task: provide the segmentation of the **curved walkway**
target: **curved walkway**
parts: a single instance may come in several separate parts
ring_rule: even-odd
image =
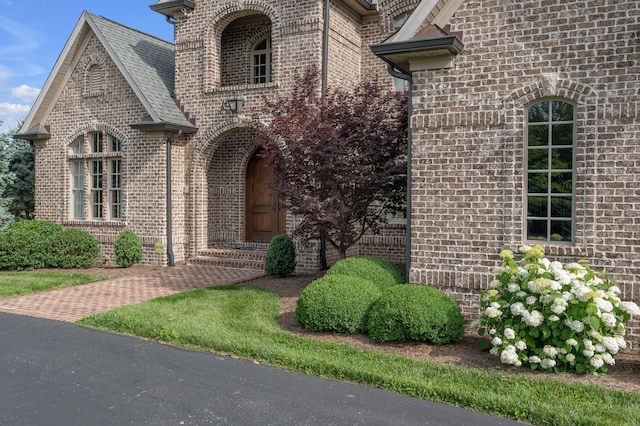
[[[120,306],[132,304],[197,288],[209,287],[215,285],[235,284],[252,280],[264,275],[264,271],[246,269],[198,265],[188,265],[172,268],[165,268],[138,275],[126,276],[93,283],[60,289],[29,295],[0,300],[0,312],[16,314],[68,322],[74,322],[86,316],[113,309]]]

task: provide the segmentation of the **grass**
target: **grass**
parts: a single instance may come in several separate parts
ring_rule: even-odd
[[[226,286],[195,290],[126,307],[82,319],[79,324],[96,327],[198,349],[219,352],[330,378],[356,382],[406,394],[416,397],[465,407],[490,414],[542,425],[621,425],[640,424],[640,399],[636,393],[610,390],[598,386],[563,382],[549,377],[534,377],[450,365],[364,350],[346,345],[295,336],[284,331],[277,325],[278,295],[260,288],[243,286]]]
[[[102,280],[106,277],[74,272],[41,271],[26,271],[24,272],[0,272],[0,299],[5,299],[10,297],[19,296],[46,291],[58,288],[73,286]]]

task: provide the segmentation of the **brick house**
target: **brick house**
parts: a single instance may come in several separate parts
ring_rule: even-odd
[[[372,47],[376,54],[412,78],[412,176],[410,230],[411,282],[439,285],[457,298],[469,315],[474,311],[470,307],[494,277],[490,273],[502,249],[516,250],[522,243],[542,245],[550,259],[565,261],[586,258],[599,269],[605,269],[620,283],[622,300],[640,301],[640,283],[635,283],[640,273],[640,122],[640,2],[633,0],[450,0],[423,0],[399,32]],[[635,347],[640,331],[636,318],[632,321],[630,341]]]
[[[174,45],[84,12],[18,137],[36,142],[36,216],[89,230],[100,240],[107,255],[115,236],[124,228],[133,229],[142,239],[150,262],[193,261],[220,254],[220,247],[263,247],[272,233],[292,230],[296,223],[259,190],[254,200],[250,190],[265,178],[248,125],[253,115],[260,114],[260,96],[287,92],[293,73],[310,64],[322,65],[324,24],[328,25],[327,73],[330,84],[348,86],[366,75],[388,80],[390,89],[406,78],[412,98],[411,182],[409,220],[390,223],[381,235],[367,236],[352,254],[377,254],[400,264],[409,259],[411,282],[437,285],[455,296],[469,316],[481,290],[488,286],[501,249],[515,249],[523,243],[542,244],[550,257],[559,260],[588,259],[598,268],[606,268],[620,283],[624,300],[640,300],[640,286],[634,282],[640,271],[640,126],[636,118],[640,108],[640,3],[635,0],[332,0],[327,22],[322,0],[161,0],[151,7],[176,27]],[[318,268],[317,247],[299,247],[300,270]],[[243,114],[234,114],[219,107],[236,93],[247,99]],[[633,320],[631,341],[637,341],[639,323]],[[272,206],[266,213],[252,210],[253,204]],[[405,227],[409,227],[408,254],[405,258]],[[153,252],[159,242],[165,254]]]
[[[182,262],[217,262],[221,264],[261,267],[264,251],[274,234],[293,231],[296,219],[280,209],[264,183],[270,179],[254,143],[251,127],[253,119],[268,120],[263,111],[262,95],[275,96],[289,92],[293,75],[310,65],[323,66],[324,52],[325,1],[319,0],[161,0],[150,6],[150,15],[174,25],[174,44],[84,11],[79,20],[17,137],[33,141],[36,149],[36,218],[88,230],[100,241],[105,260],[113,262],[112,244],[123,229],[133,229],[143,242],[146,263],[158,265]],[[398,17],[406,17],[419,1],[415,0],[384,1],[377,5],[365,0],[330,1],[329,40],[326,55],[328,84],[350,87],[365,75],[379,75],[394,87],[385,65],[368,47],[393,33]],[[387,226],[381,235],[367,235],[351,254],[377,254],[403,264],[405,256],[405,220],[397,220]],[[298,247],[298,271],[319,270],[318,247]],[[246,99],[242,113],[229,112],[229,99],[235,96]]]

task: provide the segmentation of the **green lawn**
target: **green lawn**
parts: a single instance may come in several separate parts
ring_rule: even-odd
[[[58,288],[73,286],[102,280],[106,278],[104,277],[75,272],[41,271],[26,271],[22,272],[0,272],[0,299],[46,291]]]
[[[550,376],[534,377],[447,365],[364,350],[341,344],[294,336],[280,329],[277,323],[278,307],[278,295],[260,288],[241,286],[227,286],[200,289],[117,309],[83,319],[78,323],[198,349],[228,354],[290,369],[337,379],[357,382],[426,399],[469,408],[478,411],[541,425],[622,425],[640,424],[640,397],[635,393],[610,390],[598,386],[563,382]]]

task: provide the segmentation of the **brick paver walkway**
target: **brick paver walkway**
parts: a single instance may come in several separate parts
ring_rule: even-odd
[[[245,282],[265,275],[262,271],[236,268],[188,265],[172,268],[165,268],[140,275],[127,276],[89,284],[65,288],[36,294],[0,300],[0,312],[4,312],[69,322],[74,322],[86,316],[109,310],[121,306],[140,302],[197,288]]]

